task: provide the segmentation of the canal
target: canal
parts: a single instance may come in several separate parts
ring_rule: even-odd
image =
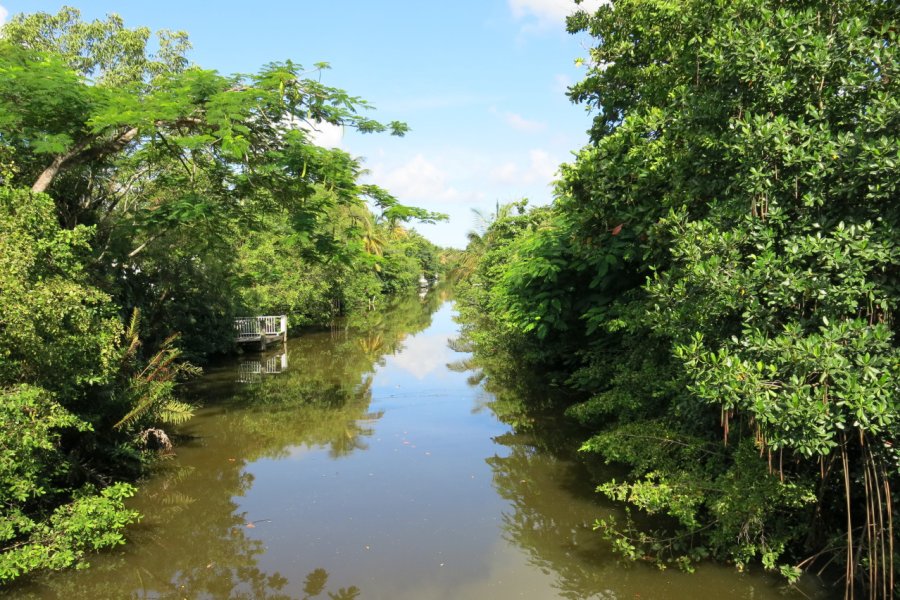
[[[792,589],[777,578],[757,573],[739,573],[727,566],[701,565],[694,575],[619,561],[591,526],[595,519],[617,512],[594,493],[584,467],[551,431],[539,439],[509,417],[466,364],[468,355],[451,349],[458,330],[449,298],[438,291],[337,329],[305,334],[289,341],[284,350],[243,358],[210,368],[190,392],[202,406],[196,417],[180,430],[177,454],[164,460],[131,504],[145,515],[141,523],[130,530],[128,546],[93,558],[91,569],[43,576],[0,593],[5,598],[410,599],[680,599],[697,598],[783,599],[828,598],[827,592],[809,582]]]

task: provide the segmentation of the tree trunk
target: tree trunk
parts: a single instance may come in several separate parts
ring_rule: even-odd
[[[79,142],[68,151],[56,157],[52,162],[40,175],[32,186],[32,191],[40,193],[45,192],[59,173],[66,165],[80,162],[88,158],[99,158],[120,151],[137,136],[139,129],[133,126],[106,143],[92,148],[91,144],[97,140],[96,136],[89,137]]]

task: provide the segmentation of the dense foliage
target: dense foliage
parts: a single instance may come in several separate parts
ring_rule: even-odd
[[[256,74],[228,76],[188,64],[186,34],[163,31],[151,42],[149,29],[128,29],[117,16],[85,24],[76,9],[64,8],[57,14],[18,15],[0,29],[0,467],[0,583],[40,568],[60,568],[81,562],[88,551],[122,543],[122,528],[138,517],[122,504],[133,488],[125,482],[139,473],[146,450],[172,448],[164,426],[189,419],[192,408],[177,397],[177,383],[197,370],[183,359],[198,362],[211,353],[233,350],[233,316],[289,313],[293,325],[326,324],[337,316],[382,305],[387,296],[417,288],[420,277],[435,278],[439,250],[407,226],[410,222],[438,220],[444,216],[402,205],[378,186],[360,184],[361,164],[346,152],[315,145],[314,130],[325,125],[404,135],[404,123],[382,124],[363,115],[367,102],[320,82],[323,63],[308,71],[292,61],[267,64]]]
[[[662,536],[623,523],[597,523],[626,555],[684,563],[710,555],[745,566],[758,561],[793,578],[801,569],[843,565],[848,597],[863,589],[872,597],[892,596],[896,535],[893,528],[900,463],[898,452],[898,351],[895,316],[899,300],[897,234],[900,222],[900,100],[898,96],[900,9],[896,3],[846,0],[796,2],[621,0],[569,19],[569,28],[595,36],[585,79],[571,88],[571,98],[596,110],[588,144],[562,172],[554,207],[517,216],[501,215],[469,252],[480,259],[469,281],[465,311],[473,342],[484,352],[507,351],[543,367],[548,377],[583,394],[567,413],[597,432],[582,446],[585,453],[630,467],[628,479],[604,482],[599,488],[605,495],[666,519]]]
[[[109,296],[90,284],[81,259],[89,252],[89,228],[61,229],[56,223],[52,201],[48,196],[0,188],[0,395],[0,475],[3,512],[0,516],[0,580],[7,580],[38,567],[60,568],[74,563],[87,551],[121,543],[121,528],[136,517],[121,504],[132,491],[125,483],[106,487],[104,477],[81,451],[91,445],[94,429],[91,418],[96,412],[92,399],[108,392],[123,357],[118,342],[122,329]],[[114,418],[120,404],[110,401],[109,416]],[[97,535],[85,535],[89,528],[96,528]],[[109,440],[112,451],[119,440]],[[96,394],[85,392],[92,387]]]

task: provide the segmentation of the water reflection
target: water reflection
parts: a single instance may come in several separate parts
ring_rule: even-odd
[[[529,374],[520,374],[515,380],[500,384],[479,369],[477,359],[470,359],[456,368],[472,368],[472,383],[477,385],[483,382],[492,393],[487,395],[486,405],[496,417],[510,426],[510,431],[493,439],[505,451],[488,458],[496,491],[510,503],[502,516],[503,537],[526,552],[529,565],[551,576],[558,596],[575,600],[594,598],[654,597],[645,586],[639,586],[633,597],[623,585],[631,569],[623,568],[591,527],[600,510],[609,515],[616,510],[599,504],[591,483],[593,478],[584,465],[576,459],[572,440],[580,439],[572,426],[552,416],[552,402],[541,402],[533,398],[535,390],[543,389],[539,382],[529,380]]]
[[[665,598],[693,598],[699,590],[714,598],[796,598],[765,579],[742,576],[727,568],[709,568],[694,576],[620,564],[590,527],[594,519],[613,509],[598,502],[584,464],[575,459],[567,440],[577,439],[542,411],[545,401],[522,403],[522,393],[540,388],[521,371],[507,379],[470,370],[475,364],[462,345],[446,342],[457,330],[439,289],[420,299],[414,295],[393,310],[369,313],[341,326],[291,339],[284,355],[288,369],[241,384],[241,367],[234,363],[211,369],[191,393],[206,405],[181,431],[177,457],[160,465],[159,472],[143,485],[134,505],[146,518],[129,532],[131,543],[120,551],[97,556],[91,570],[49,576],[0,592],[2,598],[132,598],[246,600],[352,599],[443,600],[450,598]]]
[[[288,357],[286,343],[281,352],[273,354],[259,355],[255,357],[245,357],[240,360],[238,364],[238,381],[241,383],[257,383],[262,380],[262,376],[267,375],[275,375],[285,372],[288,368]]]
[[[594,490],[594,482],[609,479],[611,467],[588,462],[577,454],[577,440],[585,439],[586,433],[560,417],[556,403],[566,401],[530,373],[493,365],[490,357],[470,357],[447,367],[471,372],[471,383],[486,391],[481,400],[498,419],[510,426],[509,432],[493,438],[501,450],[486,460],[492,469],[494,487],[509,504],[502,514],[503,538],[524,551],[531,566],[550,577],[557,596],[573,600],[613,600],[630,598],[694,599],[699,591],[711,598],[759,600],[764,598],[825,599],[838,597],[834,591],[813,578],[804,579],[797,587],[787,585],[782,578],[764,573],[743,574],[726,565],[700,564],[693,575],[674,568],[663,571],[652,565],[623,561],[593,528],[594,519],[614,516],[621,522],[624,512],[619,506],[604,501]]]
[[[325,597],[335,600],[350,600],[360,597],[360,587],[344,582],[329,586],[329,573],[320,567],[305,575],[293,573],[282,556],[277,569],[259,566],[269,548],[263,531],[273,529],[272,520],[245,510],[243,499],[256,481],[251,465],[264,459],[289,459],[309,449],[326,452],[329,459],[341,459],[365,447],[384,411],[371,410],[373,373],[385,356],[400,351],[406,338],[430,325],[432,312],[444,301],[436,292],[423,302],[415,295],[387,312],[366,314],[329,331],[307,334],[289,341],[282,352],[245,358],[238,363],[211,368],[201,382],[189,390],[194,399],[206,405],[181,431],[177,460],[162,463],[154,477],[143,484],[132,505],[144,515],[142,522],[128,531],[129,543],[121,549],[94,557],[92,569],[40,576],[0,591],[2,598],[116,598],[274,600]],[[355,333],[357,327],[366,327],[366,334]]]
[[[306,576],[303,588],[304,595],[302,600],[308,600],[320,596],[327,586],[329,574],[325,569],[317,568],[311,572]],[[326,593],[331,600],[354,600],[359,597],[361,590],[355,586],[350,586],[346,588],[340,588],[336,591]]]

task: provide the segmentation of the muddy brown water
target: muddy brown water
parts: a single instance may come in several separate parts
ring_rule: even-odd
[[[182,439],[176,456],[164,462],[131,502],[145,517],[128,532],[129,543],[121,549],[91,558],[92,568],[43,576],[0,593],[3,598],[316,599],[632,599],[825,599],[835,595],[813,580],[791,588],[778,578],[759,573],[739,573],[727,566],[701,565],[693,575],[620,561],[591,526],[597,518],[617,512],[593,491],[584,467],[566,451],[498,419],[494,396],[459,365],[468,356],[451,350],[447,342],[458,334],[451,300],[436,291],[423,299],[415,298],[348,328],[305,334],[289,341],[284,351],[247,356],[210,369],[191,392],[204,406],[180,432]]]

